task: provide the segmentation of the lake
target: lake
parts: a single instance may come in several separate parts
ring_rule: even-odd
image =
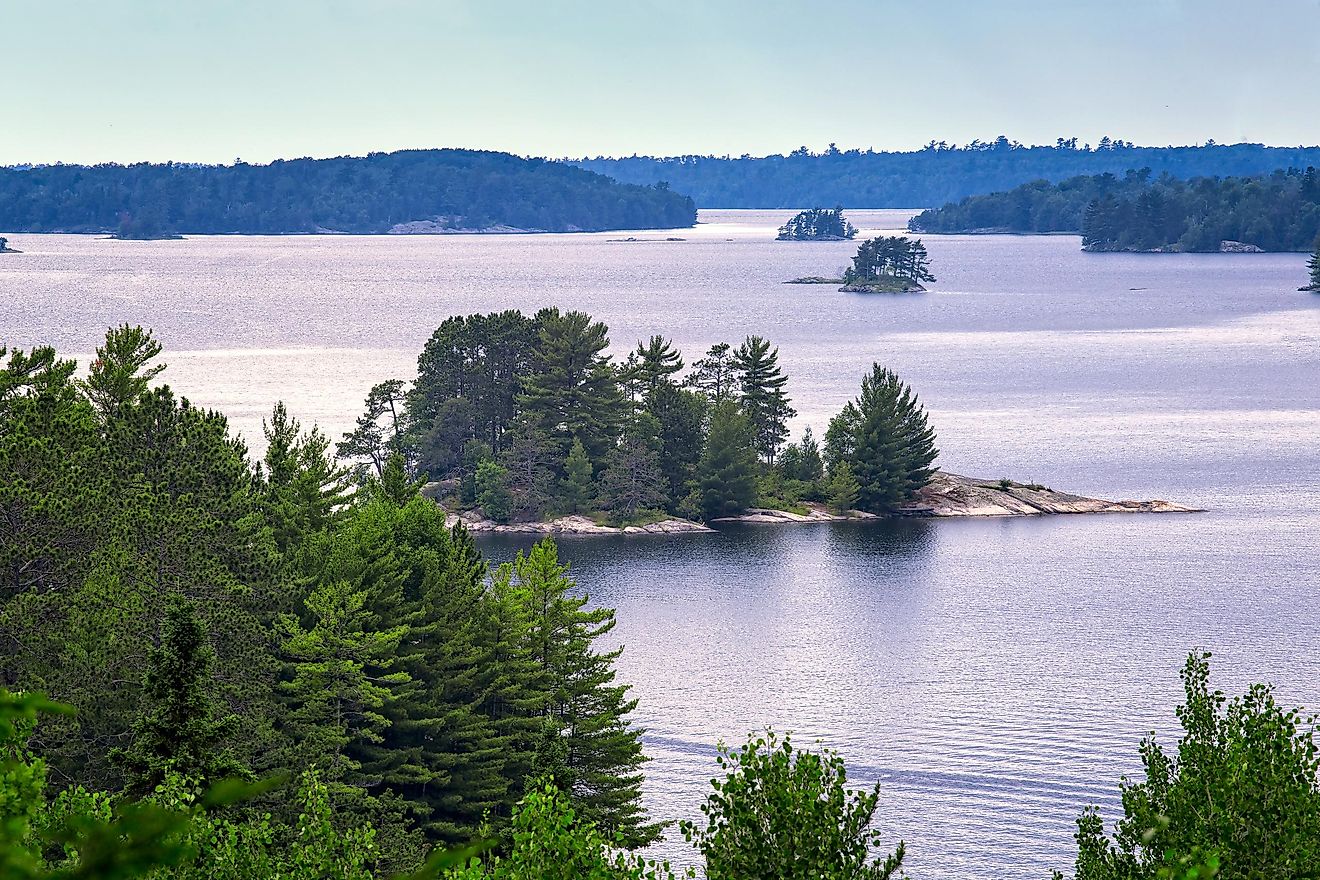
[[[840,269],[856,247],[850,243],[774,243],[774,230],[791,212],[703,211],[696,230],[607,234],[419,237],[202,237],[170,242],[119,242],[83,236],[8,236],[21,255],[0,257],[0,343],[23,347],[46,342],[85,361],[106,326],[125,321],[152,326],[166,345],[167,380],[197,403],[224,411],[259,453],[261,420],[278,398],[335,437],[352,425],[368,387],[386,377],[412,378],[417,354],[432,329],[450,314],[550,305],[583,309],[608,323],[619,354],[653,332],[671,336],[691,361],[712,343],[758,332],[778,344],[801,427],[822,431],[874,360],[893,368],[922,395],[948,470],[1115,498],[1163,498],[1208,508],[1206,514],[732,527],[713,535],[563,540],[562,551],[593,600],[618,609],[621,678],[634,684],[648,749],[647,800],[660,818],[692,816],[714,770],[713,744],[768,725],[839,749],[858,783],[882,782],[880,828],[909,844],[909,872],[927,878],[1043,878],[1071,867],[1073,818],[1086,803],[1100,803],[1113,819],[1119,775],[1139,771],[1138,740],[1150,730],[1172,739],[1182,660],[1195,645],[1214,651],[1216,684],[1232,693],[1255,681],[1273,681],[1283,702],[1320,708],[1320,297],[1295,291],[1305,278],[1304,255],[1086,255],[1075,237],[925,236],[937,282],[925,296],[867,296],[781,282]],[[863,231],[900,228],[910,212],[849,212]],[[486,540],[491,556],[504,559],[526,541]],[[659,851],[682,859],[681,841]]]

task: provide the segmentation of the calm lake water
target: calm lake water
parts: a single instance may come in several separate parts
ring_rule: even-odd
[[[773,243],[774,230],[791,212],[703,211],[699,228],[668,233],[460,237],[205,237],[177,242],[117,242],[77,236],[8,236],[25,255],[0,257],[0,344],[51,343],[84,359],[108,324],[150,324],[167,345],[168,381],[198,403],[223,410],[258,449],[261,419],[277,398],[336,437],[352,424],[368,386],[386,377],[412,378],[417,353],[433,328],[449,314],[550,304],[586,310],[609,323],[618,352],[656,331],[672,337],[691,359],[713,343],[759,332],[779,344],[799,420],[820,432],[874,360],[894,368],[919,391],[937,429],[945,469],[1117,498],[1166,498],[1210,508],[1206,514],[728,528],[710,536],[563,541],[563,553],[594,600],[618,608],[621,677],[634,684],[650,757],[647,797],[659,817],[692,816],[714,770],[712,745],[767,725],[839,748],[858,782],[882,781],[881,828],[909,844],[911,874],[926,878],[1044,878],[1071,865],[1073,819],[1085,803],[1100,803],[1113,818],[1119,775],[1138,771],[1137,740],[1152,729],[1171,739],[1182,659],[1194,645],[1214,650],[1217,684],[1232,692],[1255,680],[1274,682],[1284,702],[1320,708],[1320,297],[1296,292],[1305,275],[1303,255],[1085,255],[1075,237],[925,237],[939,281],[927,296],[869,297],[780,282],[839,269],[854,250],[849,243]],[[854,223],[874,229],[901,228],[905,212],[852,212]],[[495,540],[487,548],[502,559],[526,542]],[[673,841],[660,851],[682,858],[684,846]]]

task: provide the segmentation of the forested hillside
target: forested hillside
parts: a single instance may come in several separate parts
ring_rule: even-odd
[[[805,147],[786,155],[723,157],[693,155],[661,158],[643,156],[582,158],[569,162],[628,183],[649,184],[663,181],[691,197],[703,208],[800,208],[813,205],[840,204],[852,208],[915,208],[940,205],[971,195],[1006,190],[1032,180],[1058,181],[1081,175],[1122,174],[1131,169],[1150,168],[1155,176],[1167,173],[1176,177],[1260,175],[1279,169],[1320,165],[1320,147],[1271,147],[1257,144],[1145,147],[1106,138],[1094,147],[1063,138],[1048,146],[1027,146],[1002,138],[960,146],[932,142],[919,151],[900,152],[831,149],[812,154]]]
[[[128,237],[153,237],[168,233],[308,233],[322,231],[382,234],[398,224],[430,220],[438,228],[481,229],[496,226],[530,230],[561,231],[685,227],[696,222],[692,200],[662,187],[627,185],[563,164],[493,152],[461,150],[420,150],[318,160],[300,159],[257,165],[208,166],[187,164],[61,165],[0,169],[0,230],[13,232],[118,231]]]
[[[1055,184],[1037,180],[1005,192],[970,197],[918,215],[909,224],[913,231],[951,233],[977,231],[997,231],[1022,233],[1081,232],[1085,249],[1095,251],[1175,250],[1189,252],[1216,252],[1224,241],[1238,242],[1267,251],[1310,251],[1320,230],[1320,172],[1308,167],[1303,173],[1293,169],[1253,178],[1198,178],[1182,180],[1165,175],[1153,180],[1147,169],[1120,177],[1110,174],[1074,178]]]

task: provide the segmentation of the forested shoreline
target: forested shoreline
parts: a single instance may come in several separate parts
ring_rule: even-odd
[[[445,149],[373,153],[364,157],[280,160],[266,164],[203,165],[183,163],[116,165],[47,165],[0,168],[0,230],[15,232],[114,232],[125,238],[158,238],[183,233],[208,234],[356,233],[472,231],[492,229],[553,232],[687,227],[696,223],[694,202],[664,186],[629,185],[559,163],[486,151]]]
[[[663,182],[692,197],[700,208],[800,208],[805,205],[841,204],[853,208],[918,208],[956,202],[968,196],[1008,190],[1034,180],[1060,181],[1082,175],[1123,174],[1132,169],[1150,168],[1155,177],[1166,173],[1179,178],[1263,175],[1281,168],[1301,169],[1320,165],[1320,146],[1288,147],[1251,144],[1144,147],[1105,137],[1094,145],[1079,143],[1078,138],[1060,138],[1048,145],[1026,145],[1002,137],[960,145],[932,141],[921,149],[910,151],[840,150],[832,144],[820,153],[802,147],[786,155],[744,156],[602,157],[560,160],[625,182],[643,184]]]
[[[935,233],[1001,232],[1020,233],[1080,233],[1088,251],[1155,251],[1214,252],[1226,241],[1266,251],[1302,252],[1311,250],[1320,231],[1320,171],[1310,166],[1303,171],[1291,169],[1253,178],[1198,178],[1183,180],[1164,175],[1154,178],[1148,168],[1118,176],[1109,174],[1071,178],[1055,185],[1041,179],[1007,191],[971,197],[917,214],[908,225],[913,231]]]

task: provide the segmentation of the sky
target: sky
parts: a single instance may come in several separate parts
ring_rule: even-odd
[[[749,0],[616,0],[612,2],[468,0],[0,0],[0,164],[164,160],[226,163],[443,146],[491,149],[550,157],[647,154],[769,154],[807,147],[910,149],[935,139],[958,143],[1004,135],[1031,144],[1074,136],[1092,144],[1105,135],[1147,145],[1246,141],[1285,145],[1320,143],[1315,85],[1320,82],[1320,0],[910,0]]]

